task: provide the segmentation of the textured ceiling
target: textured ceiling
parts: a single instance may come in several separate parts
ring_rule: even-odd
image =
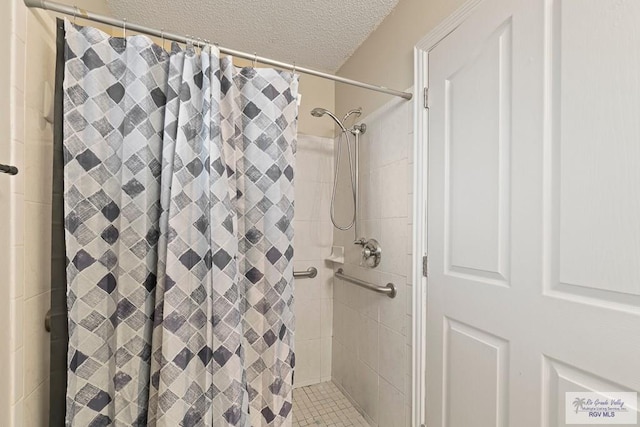
[[[399,0],[173,0],[106,0],[112,16],[159,29],[208,39],[226,47],[249,52],[282,61],[333,72],[337,70],[395,6]]]

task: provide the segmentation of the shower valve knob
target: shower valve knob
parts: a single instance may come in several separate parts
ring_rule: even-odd
[[[378,266],[381,260],[382,250],[377,240],[373,239],[365,239],[363,238],[355,243],[360,244],[363,246],[362,250],[362,254],[363,262],[367,267],[374,268]]]

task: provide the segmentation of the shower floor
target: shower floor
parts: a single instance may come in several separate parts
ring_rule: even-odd
[[[293,392],[293,427],[314,426],[369,426],[361,414],[355,409],[351,403],[337,387],[331,382],[327,382],[295,389]]]

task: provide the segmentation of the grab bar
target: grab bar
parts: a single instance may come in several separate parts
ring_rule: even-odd
[[[14,175],[18,174],[18,169],[17,167],[3,164],[0,164],[0,173],[6,173],[4,174]]]
[[[316,268],[314,267],[310,267],[305,271],[294,271],[293,274],[294,278],[314,278],[316,277],[318,272]]]
[[[385,286],[378,286],[361,280],[344,274],[343,270],[344,269],[340,268],[336,271],[335,276],[356,285],[375,292],[385,294],[391,298],[395,298],[397,293],[395,287],[394,283],[389,283]]]

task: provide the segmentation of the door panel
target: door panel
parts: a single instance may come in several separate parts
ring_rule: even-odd
[[[551,426],[565,426],[565,391],[640,391],[640,235],[640,88],[640,29],[640,3],[611,0],[520,0],[483,0],[465,22],[429,51],[428,183],[426,244],[429,256],[429,277],[427,281],[427,366],[426,407],[428,427]]]
[[[506,394],[507,378],[508,344],[500,338],[450,319],[445,319],[444,325],[445,361],[444,369],[445,417],[444,424],[454,426],[489,425],[507,426],[507,398]]]
[[[548,170],[549,242],[548,262],[550,266],[549,289],[562,292],[567,298],[591,296],[596,304],[606,301],[629,305],[632,310],[640,313],[640,260],[637,256],[640,240],[640,199],[634,195],[640,193],[640,120],[640,32],[638,25],[640,2],[591,1],[571,0],[554,2],[550,12],[551,27],[547,37],[553,53],[548,75],[554,92],[551,104],[553,133],[549,146]]]
[[[446,262],[448,275],[454,275],[493,284],[508,284],[509,223],[509,175],[510,109],[508,105],[511,95],[510,73],[511,69],[511,20],[503,24],[481,44],[479,51],[462,63],[446,80],[444,89],[445,117],[444,153],[445,157],[445,225],[447,233],[445,240],[445,256],[451,257]]]

